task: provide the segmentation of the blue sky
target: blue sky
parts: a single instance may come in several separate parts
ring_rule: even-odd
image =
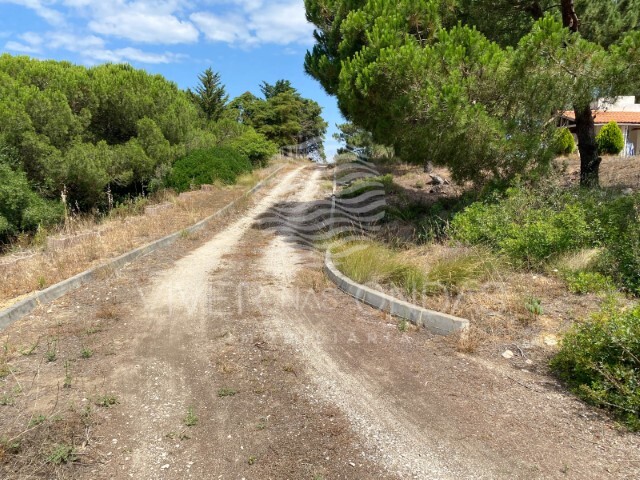
[[[197,83],[197,75],[209,66],[220,73],[230,95],[234,97],[246,91],[259,94],[259,85],[263,80],[272,83],[281,78],[288,79],[306,97],[314,99],[322,105],[324,118],[331,125],[325,142],[328,158],[332,157],[338,144],[330,137],[335,130],[334,124],[343,122],[334,99],[327,96],[316,81],[306,75],[303,69],[304,54],[313,44],[313,26],[306,22],[302,0],[0,0],[0,45],[3,52],[28,55],[36,58],[66,60],[85,65],[93,65],[105,62],[126,62],[154,73],[160,73],[183,88],[192,87]]]

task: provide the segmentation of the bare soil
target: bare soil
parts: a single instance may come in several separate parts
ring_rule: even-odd
[[[608,156],[604,156],[600,169],[600,182],[602,187],[620,188],[624,189],[629,188],[636,190],[640,187],[640,156],[630,157]],[[580,178],[580,160],[578,155],[572,155],[565,158],[558,158],[555,162],[558,167],[563,173],[563,177],[567,185],[578,185]]]
[[[287,173],[248,209],[209,231],[181,240],[176,246],[148,256],[107,277],[40,309],[2,333],[5,373],[0,381],[0,417],[0,478],[244,478],[248,479],[501,478],[638,478],[640,474],[640,437],[620,431],[611,421],[574,398],[547,375],[535,371],[535,365],[457,353],[450,341],[417,329],[400,332],[395,319],[361,305],[325,283],[320,272],[322,255],[299,247],[289,234],[260,228],[254,223],[281,202],[297,203],[302,213],[319,193],[320,174],[312,167]],[[66,445],[74,450],[62,456]]]

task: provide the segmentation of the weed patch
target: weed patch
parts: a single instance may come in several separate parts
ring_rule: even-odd
[[[72,445],[64,444],[55,445],[47,460],[49,462],[57,465],[65,463],[73,462],[77,460],[75,449]]]
[[[120,404],[116,396],[107,394],[108,395],[103,395],[96,398],[95,404],[100,407],[109,408],[118,404]]]
[[[187,413],[183,421],[184,425],[188,427],[196,426],[198,422],[198,418],[193,407],[189,407],[187,410]]]
[[[231,388],[224,387],[219,389],[217,394],[220,398],[236,396],[237,392],[236,390]]]

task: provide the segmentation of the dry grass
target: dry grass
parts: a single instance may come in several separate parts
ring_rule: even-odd
[[[299,270],[296,276],[296,284],[302,286],[303,288],[310,289],[317,293],[321,292],[332,286],[331,282],[327,278],[325,274],[321,270],[304,267]]]
[[[379,284],[398,289],[406,295],[413,296],[428,296],[442,292],[453,294],[475,286],[497,275],[504,267],[504,263],[498,258],[484,250],[468,248],[462,249],[438,247],[434,250],[421,247],[403,251],[398,251],[376,242],[362,242],[343,245],[334,252],[337,265],[345,274],[359,283],[368,284]]]
[[[270,167],[241,177],[239,184],[232,187],[218,187],[211,191],[198,191],[185,198],[179,198],[169,192],[165,192],[154,197],[154,202],[171,204],[172,208],[159,211],[152,215],[143,215],[147,201],[134,202],[125,208],[116,209],[114,214],[101,223],[87,217],[73,219],[52,236],[82,235],[88,232],[95,232],[95,236],[84,237],[77,244],[58,249],[48,249],[45,242],[40,238],[41,247],[32,247],[23,254],[29,258],[11,263],[12,255],[0,256],[0,309],[10,305],[21,297],[71,277],[106,260],[185,228],[211,215],[231,201],[240,197],[245,191],[279,166],[275,164]],[[237,208],[243,208],[244,202]]]
[[[471,320],[471,330],[454,339],[455,348],[463,352],[472,352],[481,347],[489,347],[514,342],[522,342],[544,347],[544,337],[551,335],[559,335],[572,323],[586,317],[599,306],[603,299],[596,295],[573,295],[568,291],[564,282],[559,277],[514,271],[502,260],[483,250],[455,247],[437,244],[415,247],[399,251],[370,241],[362,249],[353,249],[350,255],[335,258],[336,264],[348,276],[359,282],[425,308],[450,314]],[[592,252],[583,252],[566,262],[581,263],[592,257]],[[541,312],[532,312],[531,305],[540,302]]]
[[[586,249],[576,252],[567,254],[558,259],[556,265],[559,270],[574,271],[585,271],[591,268],[596,260],[600,250],[598,249]]]
[[[556,348],[545,344],[545,337],[559,337],[572,324],[582,320],[600,308],[604,296],[594,294],[576,295],[569,292],[561,275],[563,271],[588,270],[598,254],[598,250],[586,250],[561,257],[545,274],[516,271],[502,260],[484,251],[434,243],[419,247],[413,243],[415,239],[414,225],[395,222],[390,224],[388,235],[383,228],[380,238],[383,242],[370,243],[364,250],[356,253],[346,260],[336,259],[336,263],[342,271],[353,279],[394,296],[426,308],[469,319],[472,327],[466,334],[452,339],[458,351],[467,352],[490,348],[499,349],[510,343],[542,348],[546,353]],[[426,176],[420,167],[398,163],[381,166],[381,172],[394,174],[394,182],[409,199],[428,204],[445,196],[454,196],[461,191],[453,186],[438,190],[424,184]],[[640,189],[640,158],[628,159],[605,157],[601,169],[601,181],[604,187]],[[566,160],[563,183],[572,184],[579,182],[579,158],[573,157]],[[450,178],[446,171],[435,171],[441,177]],[[400,228],[407,228],[406,234]]]

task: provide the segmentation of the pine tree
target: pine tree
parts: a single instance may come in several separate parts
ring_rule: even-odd
[[[189,93],[192,100],[200,109],[208,121],[215,121],[219,119],[224,111],[229,98],[222,83],[219,73],[214,72],[210,67],[197,77],[200,83],[195,89],[195,93],[189,90]]]
[[[343,116],[373,134],[374,142],[393,146],[396,152],[408,161],[438,163],[449,167],[457,180],[479,180],[512,175],[548,166],[554,118],[571,107],[575,112],[581,162],[581,184],[587,186],[597,186],[600,161],[595,142],[591,104],[596,98],[626,94],[635,90],[640,82],[640,63],[639,0],[613,2],[602,0],[524,0],[401,0],[394,2],[379,0],[305,0],[308,21],[316,25],[316,44],[305,58],[305,71],[320,82],[328,94],[337,96]]]

